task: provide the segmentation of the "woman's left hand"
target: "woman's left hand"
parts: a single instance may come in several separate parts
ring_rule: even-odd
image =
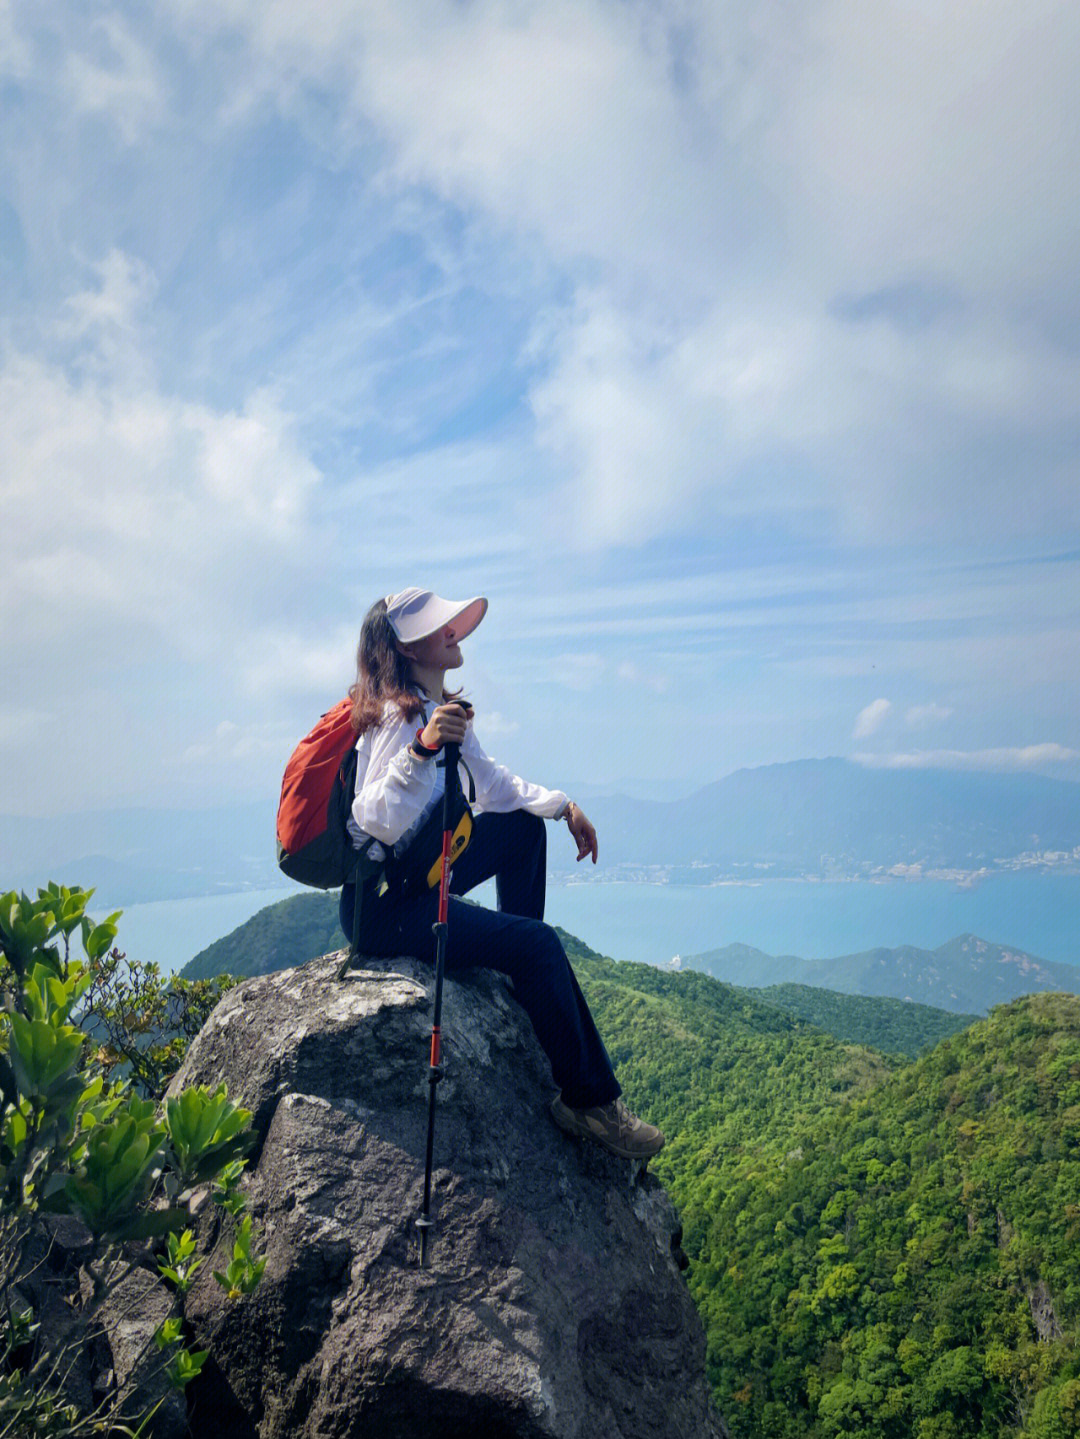
[[[580,861],[590,854],[595,865],[597,861],[598,848],[596,831],[582,810],[572,802],[568,806],[566,817],[568,826],[578,848],[577,860]]]

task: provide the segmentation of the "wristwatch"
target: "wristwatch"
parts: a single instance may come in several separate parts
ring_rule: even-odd
[[[422,739],[423,727],[417,730],[409,748],[415,757],[422,760],[430,759],[439,753],[441,746],[431,747],[427,746]]]

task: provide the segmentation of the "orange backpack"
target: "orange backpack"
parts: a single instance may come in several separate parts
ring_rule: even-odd
[[[347,697],[322,716],[310,733],[297,745],[285,768],[276,826],[278,865],[284,874],[306,885],[327,890],[355,879],[361,854],[354,848],[347,829],[355,781],[357,736],[351,720],[351,701]]]

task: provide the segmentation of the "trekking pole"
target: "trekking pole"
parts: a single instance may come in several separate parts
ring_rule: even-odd
[[[435,996],[429,1071],[429,1102],[422,1214],[416,1221],[420,1239],[420,1268],[426,1267],[428,1234],[433,1222],[430,1217],[430,1208],[435,1120],[436,1087],[442,1076],[440,1061],[442,995],[446,948],[451,846],[453,837],[452,794],[461,785],[458,770],[459,745],[447,743],[444,747],[445,783],[443,805],[443,832],[442,857],[437,921],[433,926],[436,942]]]

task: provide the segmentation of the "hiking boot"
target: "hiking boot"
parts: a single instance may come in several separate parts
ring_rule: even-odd
[[[572,1109],[558,1096],[552,1102],[551,1111],[556,1123],[564,1132],[582,1137],[594,1139],[609,1151],[623,1158],[634,1160],[647,1160],[659,1152],[665,1141],[661,1131],[630,1113],[620,1097],[606,1105],[583,1109]]]

